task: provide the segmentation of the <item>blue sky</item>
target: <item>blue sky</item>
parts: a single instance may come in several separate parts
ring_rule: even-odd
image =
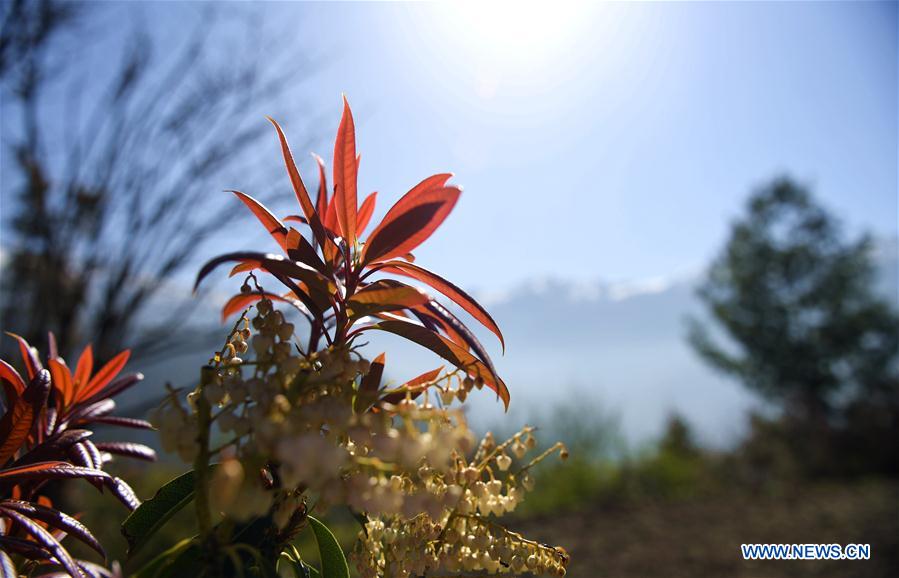
[[[340,93],[346,92],[356,112],[362,164],[360,189],[381,191],[382,210],[417,180],[436,171],[452,170],[466,191],[454,215],[419,255],[420,261],[470,287],[506,286],[533,277],[626,279],[678,274],[702,268],[718,249],[749,191],[777,174],[788,173],[813,186],[822,199],[854,229],[867,228],[881,235],[895,235],[897,223],[897,19],[895,3],[710,3],[582,5],[517,3],[520,12],[510,15],[507,4],[481,11],[443,4],[321,3],[241,6],[262,13],[269,23],[295,29],[299,48],[323,61],[323,68],[302,90],[314,114],[331,114],[336,129]]]
[[[294,142],[304,141],[313,118],[322,131],[318,152],[330,162],[332,138],[339,119],[341,93],[346,93],[355,111],[361,164],[360,191],[380,191],[379,216],[408,188],[431,173],[451,171],[465,192],[453,215],[418,255],[420,262],[474,290],[505,290],[533,278],[616,281],[675,276],[699,272],[716,253],[751,189],[784,172],[808,184],[854,230],[868,229],[883,237],[897,235],[897,3],[545,3],[465,3],[188,3],[142,2],[109,4],[99,39],[86,47],[85,59],[97,70],[114,70],[120,54],[102,35],[126,37],[137,22],[165,49],[174,50],[213,7],[221,15],[210,46],[225,60],[244,50],[261,51],[273,62],[313,60],[320,68],[273,108],[268,102],[245,110],[236,122],[264,122],[263,115],[277,116]],[[259,165],[277,171],[280,153],[273,135],[259,149]],[[221,189],[249,187],[239,175],[222,175],[220,189],[209,191],[213,202],[221,202]],[[247,16],[260,23],[249,45],[228,24],[247,22]],[[232,236],[216,247],[237,249],[268,242],[261,233],[255,240]],[[312,187],[317,175],[305,149],[297,149]],[[278,181],[288,208],[292,197],[286,177]]]

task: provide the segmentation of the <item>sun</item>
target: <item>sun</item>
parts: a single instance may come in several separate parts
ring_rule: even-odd
[[[535,87],[556,85],[559,77],[567,75],[583,61],[585,45],[595,44],[591,36],[603,33],[600,29],[603,19],[597,17],[597,6],[575,1],[540,2],[532,0],[462,0],[429,5],[431,17],[439,24],[438,42],[453,65],[467,69],[463,76],[473,79],[476,96],[491,101],[503,89],[533,91]]]
[[[461,0],[440,5],[447,22],[468,48],[486,60],[499,61],[508,66],[526,66],[550,62],[572,45],[581,32],[586,20],[587,5],[579,2],[554,2],[526,0],[483,0],[479,1]]]

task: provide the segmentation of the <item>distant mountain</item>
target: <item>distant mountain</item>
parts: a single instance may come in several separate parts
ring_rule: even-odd
[[[684,414],[706,440],[731,439],[741,433],[743,413],[754,401],[736,384],[712,372],[693,354],[685,340],[687,314],[699,313],[694,294],[694,279],[677,279],[669,281],[657,280],[627,285],[596,284],[592,287],[547,281],[516,292],[491,308],[507,337],[507,355],[497,362],[512,389],[515,403],[537,407],[558,404],[578,404],[586,410],[618,413],[627,439],[638,442],[659,433],[667,415],[674,411]]]
[[[507,352],[503,356],[492,334],[481,332],[478,336],[493,354],[496,365],[512,391],[512,415],[520,422],[555,405],[574,404],[586,411],[618,414],[628,439],[635,444],[659,434],[668,413],[676,411],[686,416],[704,442],[722,446],[737,438],[744,429],[746,410],[761,403],[734,381],[714,372],[695,355],[685,340],[687,316],[702,313],[693,291],[699,276],[630,283],[573,283],[555,279],[535,280],[504,293],[479,293],[505,334]],[[370,355],[388,350],[389,378],[401,381],[440,364],[439,358],[396,337],[371,334]],[[174,357],[147,367],[148,387],[156,391],[165,377],[176,383],[194,380],[208,352]],[[874,256],[879,272],[879,290],[896,304],[899,266],[896,240],[878,243]],[[475,425],[496,424],[503,420],[502,405],[486,391],[474,394],[470,412]],[[201,319],[218,314],[205,304]],[[210,342],[209,349],[218,346],[225,333],[222,327],[222,338]]]

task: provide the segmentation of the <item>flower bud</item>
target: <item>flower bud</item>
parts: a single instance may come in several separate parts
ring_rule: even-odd
[[[451,405],[455,397],[455,392],[448,388],[444,390],[440,390],[440,398],[442,402],[445,406]]]
[[[293,336],[295,326],[291,323],[283,323],[278,330],[278,336],[282,341],[286,341],[290,340]]]
[[[260,315],[265,316],[269,314],[272,310],[272,303],[268,298],[264,298],[257,302],[256,308]]]
[[[490,494],[495,496],[501,492],[502,488],[502,481],[494,479],[487,483],[487,488]]]
[[[513,453],[518,459],[522,459],[526,453],[527,449],[526,445],[520,442],[521,441],[517,441],[512,444],[511,449]]]
[[[267,335],[258,334],[252,338],[252,342],[253,348],[257,355],[267,352],[273,345],[273,341],[271,337]]]
[[[529,491],[533,490],[534,486],[534,480],[529,474],[525,474],[522,480],[522,484],[525,489]]]

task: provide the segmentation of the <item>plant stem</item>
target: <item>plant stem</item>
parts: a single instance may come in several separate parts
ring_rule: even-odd
[[[196,479],[195,504],[200,542],[205,545],[211,530],[211,520],[208,489],[209,481],[209,467],[210,452],[209,445],[211,418],[211,408],[203,393],[204,386],[212,380],[215,368],[206,365],[201,371],[201,379],[197,391],[196,403],[197,419],[197,437],[198,451],[194,463],[194,468]]]

